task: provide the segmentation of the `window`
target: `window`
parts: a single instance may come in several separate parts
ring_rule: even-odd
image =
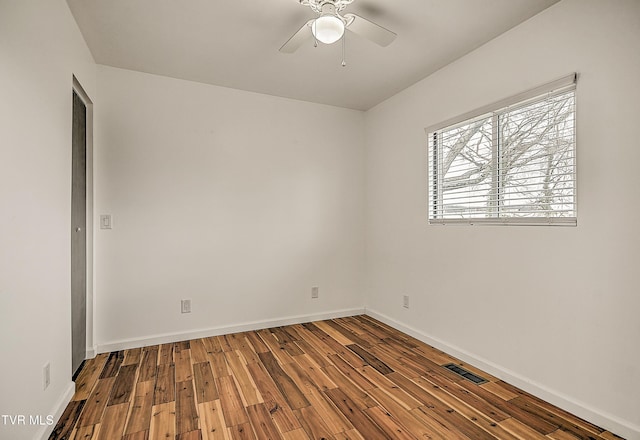
[[[470,224],[545,224],[576,225],[576,152],[575,129],[575,90],[576,74],[572,75],[427,129],[428,142],[429,208],[429,222],[433,224],[463,223]]]

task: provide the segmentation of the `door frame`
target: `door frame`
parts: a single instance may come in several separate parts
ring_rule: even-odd
[[[72,77],[72,89],[83,102],[86,108],[86,226],[86,331],[86,346],[85,359],[89,359],[95,357],[96,353],[94,315],[95,317],[94,285],[95,285],[93,265],[94,261],[94,194],[93,187],[94,167],[93,140],[94,136],[93,123],[93,103],[74,74]],[[73,370],[69,375],[73,375]]]

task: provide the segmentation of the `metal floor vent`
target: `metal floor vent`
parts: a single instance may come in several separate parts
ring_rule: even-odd
[[[455,364],[451,363],[449,364],[443,365],[443,367],[448,369],[453,372],[470,381],[477,384],[482,384],[488,382],[487,380]]]

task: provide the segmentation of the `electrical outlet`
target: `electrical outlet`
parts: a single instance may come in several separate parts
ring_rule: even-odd
[[[43,370],[43,389],[46,390],[50,384],[50,363],[48,362],[44,365]]]
[[[191,313],[191,300],[189,299],[185,299],[181,300],[181,313]]]
[[[311,298],[314,299],[318,298],[319,296],[319,288],[314,286],[311,290]]]
[[[409,308],[409,297],[408,295],[404,295],[403,298],[403,307],[405,308]]]

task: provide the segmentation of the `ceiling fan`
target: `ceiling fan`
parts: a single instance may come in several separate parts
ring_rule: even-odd
[[[345,28],[384,47],[388,46],[396,37],[395,33],[366,19],[351,13],[339,14],[355,0],[299,0],[300,5],[309,6],[319,17],[307,21],[279,50],[284,53],[293,53],[307,40],[311,37],[324,44],[332,44],[340,40],[344,40]]]

